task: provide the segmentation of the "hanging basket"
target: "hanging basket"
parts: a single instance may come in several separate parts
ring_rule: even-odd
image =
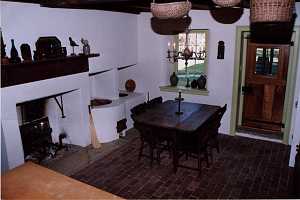
[[[250,7],[250,17],[251,23],[258,22],[287,22],[291,21],[295,4],[295,0],[251,0]]]
[[[156,2],[151,3],[151,11],[154,17],[161,19],[169,19],[180,18],[184,16],[188,15],[189,12],[192,6],[191,2],[187,1],[183,1],[183,2],[162,3],[154,3]]]
[[[177,34],[186,32],[186,31],[190,25],[192,20],[191,17],[187,16],[185,17],[184,17],[176,19],[159,19],[155,17],[152,17],[151,20],[151,27],[154,32],[161,35],[177,35]]]
[[[220,6],[223,7],[232,7],[237,5],[242,1],[240,0],[212,0],[215,4]]]

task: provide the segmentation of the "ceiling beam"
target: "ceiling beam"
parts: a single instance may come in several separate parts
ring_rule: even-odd
[[[80,9],[99,10],[111,11],[138,14],[141,12],[150,12],[150,5],[153,0],[3,0],[6,1],[18,2],[27,3],[33,3],[40,4],[42,7],[61,8]],[[210,10],[214,8],[215,4],[210,0],[190,0],[192,3],[192,9],[197,10]],[[239,6],[245,8],[250,8],[250,0],[243,0]],[[184,0],[155,0],[156,3],[162,3],[178,1],[186,1]],[[300,0],[296,0],[296,2],[300,2]]]

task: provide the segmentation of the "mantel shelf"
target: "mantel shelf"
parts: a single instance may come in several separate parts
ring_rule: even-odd
[[[22,65],[22,66],[26,65],[37,64],[42,64],[51,62],[60,61],[68,59],[75,59],[81,57],[91,58],[100,56],[100,54],[98,53],[92,53],[94,54],[84,55],[82,54],[73,56],[59,57],[58,58],[46,59],[35,61],[30,61],[24,62],[24,61],[20,63],[12,64],[3,64],[3,65],[1,64],[2,67],[11,67],[18,66]]]
[[[24,62],[16,64],[1,65],[1,88],[5,87],[37,81],[58,77],[79,73],[85,72],[89,72],[88,58],[96,57],[101,54],[91,54],[89,55],[80,55],[63,57],[44,60],[35,61],[29,62]]]

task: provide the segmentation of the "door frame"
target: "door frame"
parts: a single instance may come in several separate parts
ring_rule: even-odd
[[[241,120],[241,116],[237,113],[242,111],[240,110],[242,102],[240,103],[239,99],[241,94],[241,89],[242,81],[244,81],[246,63],[244,59],[246,55],[245,51],[243,34],[245,32],[250,32],[250,26],[237,26],[236,31],[235,59],[234,64],[234,71],[233,88],[232,99],[231,114],[230,131],[230,135],[236,135],[236,131],[237,123]],[[287,80],[285,98],[284,108],[283,113],[283,123],[285,124],[285,128],[283,130],[283,138],[282,142],[289,145],[290,132],[293,113],[295,88],[297,73],[297,66],[299,47],[300,30],[300,26],[295,26],[294,29],[293,39],[294,41],[294,48],[291,48],[290,51]]]

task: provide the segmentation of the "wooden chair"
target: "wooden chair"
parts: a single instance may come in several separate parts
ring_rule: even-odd
[[[152,99],[148,102],[147,103],[148,107],[151,108],[156,105],[159,104],[161,104],[163,102],[163,98],[160,96],[161,97],[157,97],[153,99]]]
[[[149,127],[150,126],[145,126],[142,124],[135,122],[134,125],[135,128],[139,131],[141,143],[139,151],[138,160],[140,160],[142,156],[150,159],[150,164],[151,168],[153,165],[153,161],[156,160],[157,160],[159,164],[159,158],[157,155],[155,158],[154,153],[155,149],[158,152],[157,144],[156,139],[153,134],[153,128]],[[145,154],[144,151],[144,150],[147,145],[149,148],[149,154]]]
[[[213,125],[211,133],[209,140],[209,146],[211,149],[211,157],[213,157],[212,153],[212,149],[216,149],[219,154],[220,150],[218,138],[219,130],[218,132],[220,125],[221,127],[221,120],[223,116],[227,109],[227,104],[225,104],[222,108],[221,107],[214,118]]]
[[[154,157],[154,150],[157,149],[157,144],[156,139],[153,134],[153,128],[142,124],[137,122],[135,118],[135,116],[139,115],[146,111],[147,107],[147,104],[145,103],[141,103],[143,104],[140,104],[131,109],[132,114],[131,116],[134,122],[134,128],[137,129],[140,135],[141,144],[140,147],[139,151],[138,160],[140,160],[142,156],[145,157],[150,158],[150,165],[152,168],[153,162],[154,160],[158,160],[158,156],[156,157]],[[145,154],[144,155],[144,150],[147,145],[149,148],[149,155]]]
[[[200,177],[201,171],[201,163],[204,159],[206,162],[208,168],[209,166],[208,151],[208,147],[209,135],[212,134],[213,128],[213,124],[214,119],[211,119],[206,122],[201,128],[194,133],[177,133],[176,140],[176,152],[178,159],[177,163],[178,162],[177,166],[194,170],[197,170]],[[179,163],[180,157],[184,155],[186,155],[186,160],[190,157],[196,158],[197,160],[197,168],[185,165]]]
[[[132,116],[133,115],[137,115],[142,113],[146,111],[147,105],[145,102],[144,103],[137,105],[131,109]]]

